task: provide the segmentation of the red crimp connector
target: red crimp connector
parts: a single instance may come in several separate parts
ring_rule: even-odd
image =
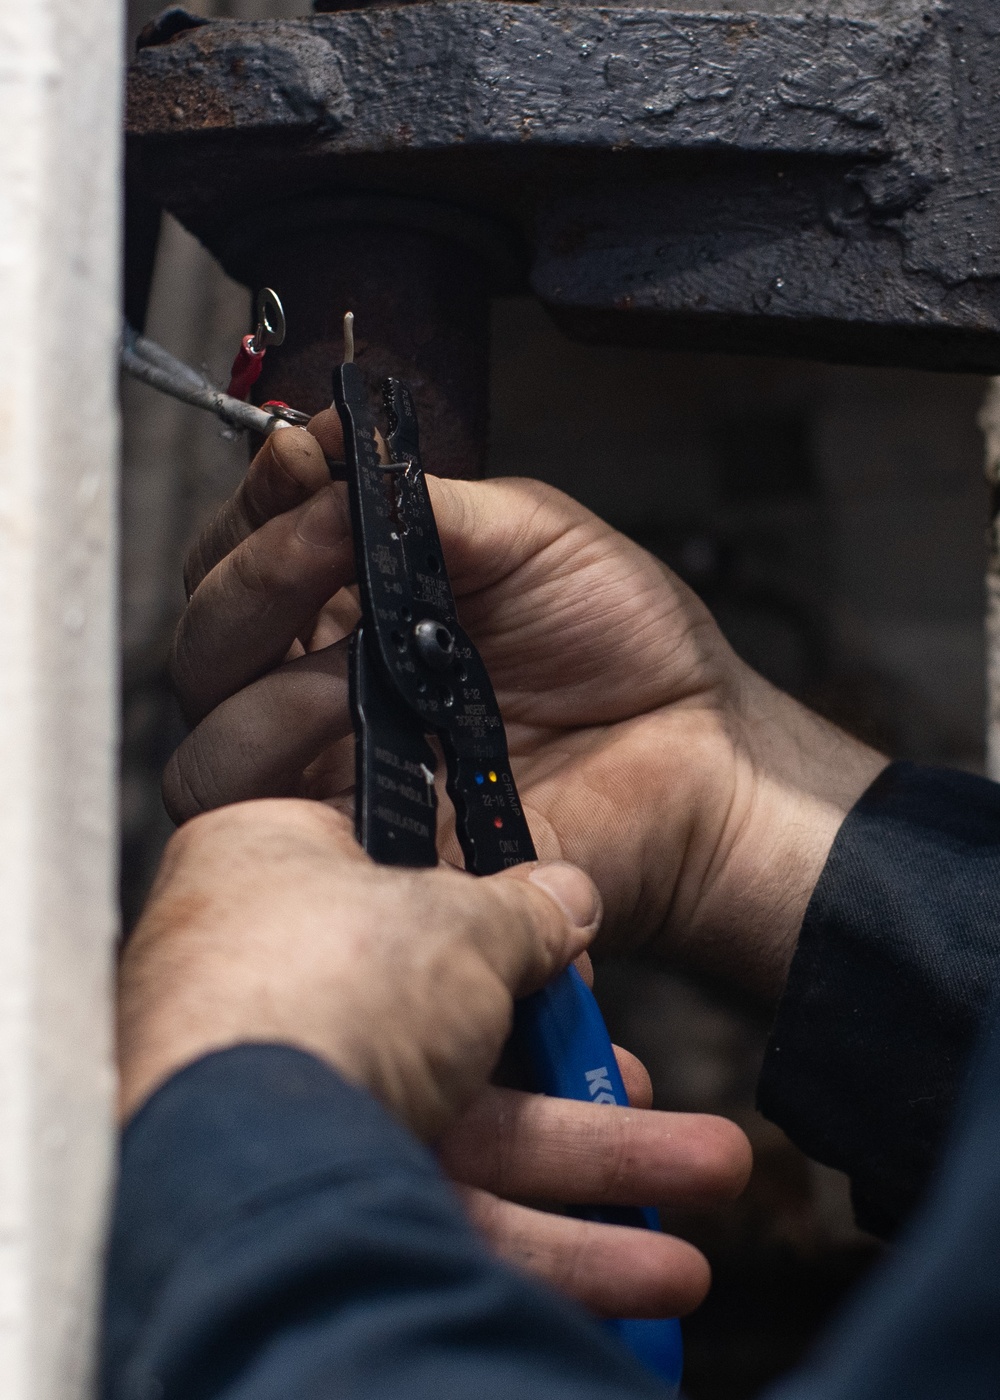
[[[243,400],[247,398],[251,388],[261,374],[266,346],[262,346],[258,351],[254,347],[255,334],[249,334],[244,337],[231,369],[231,377],[227,393],[232,397]]]

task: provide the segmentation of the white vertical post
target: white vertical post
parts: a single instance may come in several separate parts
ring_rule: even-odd
[[[111,1158],[110,968],[115,927],[116,615],[114,554],[117,433],[115,353],[118,311],[121,20],[117,0],[0,0],[0,704],[0,1392],[5,1400],[81,1400],[90,1386],[100,1246]]]

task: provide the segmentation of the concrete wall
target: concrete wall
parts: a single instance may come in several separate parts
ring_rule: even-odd
[[[111,1155],[110,971],[115,930],[117,653],[113,524],[117,443],[115,348],[118,332],[120,10],[113,0],[35,0],[0,7],[0,389],[4,420],[0,443],[0,951],[0,1390],[5,1400],[70,1400],[88,1389],[99,1254]]]

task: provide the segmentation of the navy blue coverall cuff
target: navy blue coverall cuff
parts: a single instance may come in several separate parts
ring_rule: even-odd
[[[761,1112],[780,1125],[809,1156],[850,1174],[858,1223],[876,1233],[891,1234],[921,1198],[936,1165],[970,1055],[1000,981],[1000,785],[969,774],[895,762],[881,774],[846,817],[807,909],[786,990],[777,1012],[758,1089]]]
[[[612,1337],[574,1307],[499,1262],[478,1241],[432,1156],[367,1094],[347,1084],[317,1059],[287,1046],[247,1045],[208,1056],[174,1076],[144,1106],[125,1130],[109,1252],[101,1394],[108,1400],[288,1400],[468,1400],[543,1400],[638,1400],[665,1394]]]

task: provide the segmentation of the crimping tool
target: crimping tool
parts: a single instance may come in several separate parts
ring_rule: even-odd
[[[459,622],[421,463],[417,422],[411,394],[397,378],[382,384],[390,463],[380,461],[366,383],[353,358],[353,319],[345,318],[345,361],[334,373],[334,401],[342,421],[361,613],[351,644],[351,701],[356,737],[356,829],[359,842],[378,863],[427,868],[437,865],[435,756],[426,736],[436,735],[446,759],[447,791],[455,809],[457,834],[468,871],[484,876],[537,857],[513,777],[500,710],[484,662]],[[595,999],[573,966],[551,984],[518,1004],[514,1030],[539,1092],[576,1100],[627,1105],[628,1101],[609,1036]],[[680,1329],[676,1320],[627,1320],[609,1322],[640,1360],[676,1389],[681,1371]],[[651,1208],[586,1207],[585,1217],[658,1230],[657,1214]]]

